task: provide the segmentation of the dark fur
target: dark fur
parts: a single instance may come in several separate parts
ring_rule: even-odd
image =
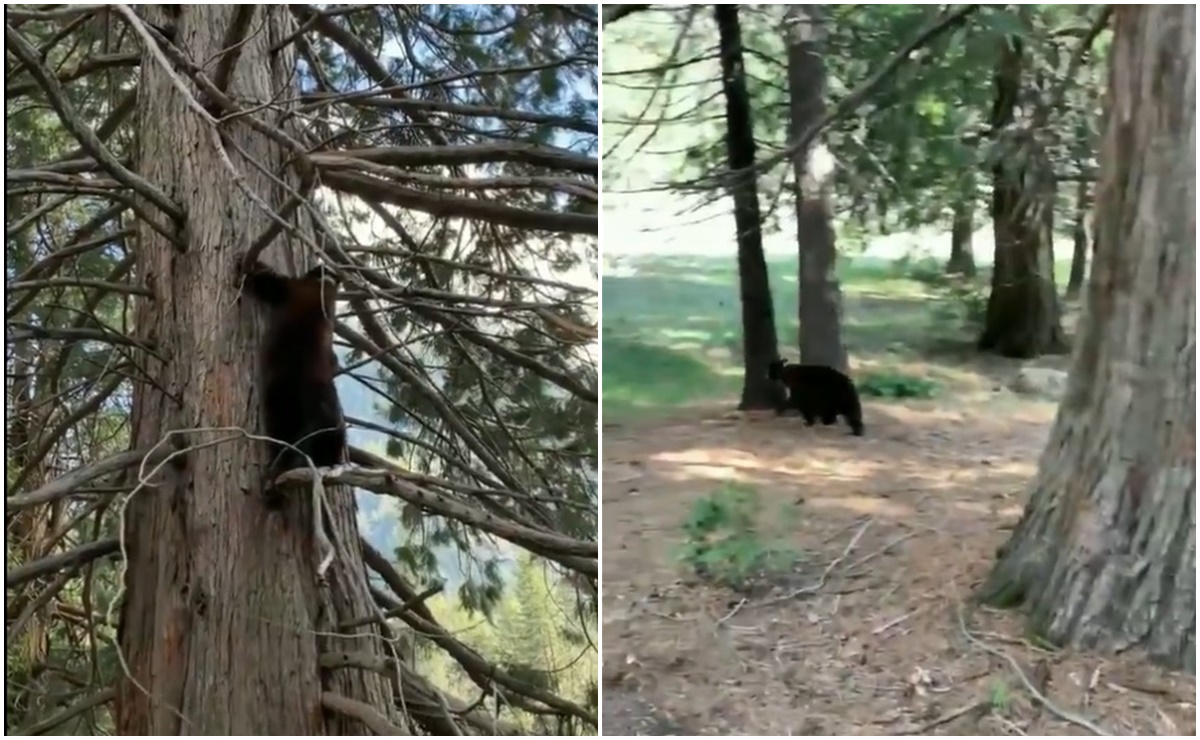
[[[345,461],[346,435],[341,407],[334,381],[338,368],[332,342],[334,309],[338,295],[338,279],[318,265],[300,278],[284,277],[259,262],[248,272],[246,286],[255,297],[272,307],[272,318],[263,358],[266,435],[291,444],[311,458],[316,467],[333,467]],[[269,475],[270,480],[289,470],[309,466],[304,456],[287,447],[272,443],[273,459]]]
[[[841,415],[846,421],[855,435],[862,436],[864,432],[859,394],[852,380],[836,369],[819,365],[788,364],[784,359],[777,359],[768,366],[768,376],[770,380],[781,383],[787,388],[787,394],[777,407],[777,413],[781,414],[788,407],[798,410],[808,426],[812,426],[818,417],[824,425],[833,425]]]

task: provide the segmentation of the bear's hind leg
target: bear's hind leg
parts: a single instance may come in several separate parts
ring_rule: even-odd
[[[303,458],[291,445],[296,445],[303,432],[303,413],[295,399],[294,384],[278,380],[267,384],[265,395],[265,421],[266,435],[271,438],[270,457],[265,475],[264,491],[271,489],[276,478],[283,473],[303,465]]]
[[[342,464],[345,460],[345,451],[347,440],[340,404],[335,388],[332,383],[320,383],[309,389],[305,401],[307,407],[306,440],[305,450],[317,468],[329,468]]]

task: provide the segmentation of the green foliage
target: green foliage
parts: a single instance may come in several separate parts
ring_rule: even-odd
[[[867,396],[898,399],[903,398],[932,398],[937,393],[937,383],[930,379],[897,373],[888,373],[875,372],[865,374],[857,384],[861,394]]]
[[[916,50],[854,108],[827,128],[822,139],[837,163],[834,180],[835,211],[843,221],[883,234],[927,224],[945,225],[952,205],[965,200],[986,203],[986,174],[992,162],[1015,155],[1010,144],[996,145],[989,125],[994,70],[1001,45],[1019,37],[1025,51],[1029,103],[1054,107],[1049,120],[1053,131],[1036,131],[1060,171],[1094,168],[1100,90],[1106,71],[1109,33],[1101,34],[1071,80],[1065,79],[1070,58],[1098,9],[1093,6],[979,6],[963,23]],[[605,142],[613,142],[614,157],[604,159],[606,181],[619,189],[686,181],[724,167],[722,104],[715,28],[707,8],[685,7],[632,16],[604,29]],[[940,5],[820,5],[826,17],[822,59],[826,67],[829,107],[837,103],[884,67],[893,56],[945,12]],[[742,6],[740,16],[746,53],[746,74],[755,114],[754,128],[764,153],[782,145],[791,134],[783,24],[784,6]],[[789,162],[761,175],[760,190],[765,204],[787,195]],[[1060,88],[1064,93],[1062,101],[1050,98]]]
[[[945,267],[937,259],[927,256],[914,256],[910,254],[906,254],[893,261],[892,267],[896,275],[929,285],[941,285],[948,281]]]
[[[463,591],[456,600],[439,594],[427,603],[445,629],[468,641],[482,656],[517,680],[529,686],[554,693],[580,705],[595,709],[597,697],[596,674],[598,663],[594,648],[597,636],[596,613],[582,613],[576,607],[574,591],[562,580],[533,557],[524,554],[517,557],[512,586],[500,595],[493,608],[493,618],[483,621],[473,617],[462,601]],[[422,651],[423,670],[438,687],[461,697],[478,691],[478,687],[457,661],[436,650]],[[504,720],[513,722],[531,734],[595,734],[595,729],[584,726],[577,718],[533,715],[506,704],[498,711]],[[417,642],[432,645],[425,637]]]
[[[679,559],[696,573],[721,585],[740,588],[754,578],[789,567],[795,561],[795,553],[788,548],[772,544],[759,525],[761,503],[756,490],[745,486],[728,485],[695,502],[684,526],[684,541],[679,553]]]
[[[955,322],[973,333],[982,326],[985,319],[989,287],[979,280],[949,279],[942,285],[940,290],[943,300],[938,303],[938,309],[932,314],[935,321],[946,322],[950,321]]]
[[[1010,706],[1012,701],[1012,693],[1011,689],[1007,683],[1001,679],[994,679],[990,682],[988,691],[989,697],[989,703],[994,710],[1002,712],[1007,710]]]

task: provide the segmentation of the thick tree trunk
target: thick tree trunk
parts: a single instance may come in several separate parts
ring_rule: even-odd
[[[737,231],[738,259],[742,313],[745,377],[739,410],[773,408],[779,390],[767,379],[767,367],[778,351],[772,298],[763,248],[756,176],[748,170],[756,163],[750,102],[746,84],[737,5],[717,5],[714,10],[718,28],[727,124],[726,142],[729,167],[736,173],[730,187],[734,205],[734,214]]]
[[[1196,655],[1195,486],[1196,363],[1195,202],[1195,6],[1117,6],[1110,72],[1112,101],[1103,150],[1097,226],[1099,239],[1068,387],[1025,514],[983,589],[985,601],[1029,604],[1034,629],[1053,642],[1112,650],[1143,648],[1157,661],[1194,672]]]
[[[993,169],[992,217],[995,237],[995,253],[991,287],[979,349],[1010,357],[1027,358],[1063,351],[1066,345],[1062,330],[1054,279],[1052,246],[1049,228],[1053,204],[1053,182],[1049,178],[1051,168],[1034,142],[1027,142],[1028,149],[1020,156],[1000,156]],[[1013,121],[1021,89],[1022,53],[1020,40],[1012,36],[1002,43],[995,77],[996,97],[992,115],[992,127],[1000,136]]]
[[[959,198],[953,205],[953,215],[951,231],[951,244],[950,255],[946,265],[946,273],[972,277],[976,275],[976,267],[973,250],[973,233],[975,229],[974,219],[976,200],[976,188],[974,176],[968,175]]]
[[[831,178],[834,171],[832,155],[819,139],[805,150],[797,153],[794,162],[799,258],[799,345],[801,362],[824,365],[847,372],[848,362],[841,335],[841,294],[836,272],[836,241],[831,212]],[[825,31],[822,7],[815,5],[792,5],[787,9],[784,23],[787,48],[791,135],[797,136],[819,121],[825,112],[826,72],[821,54]]]
[[[133,405],[134,448],[180,441],[193,446],[179,466],[166,464],[130,500],[124,517],[125,589],[118,640],[130,676],[121,680],[115,714],[118,735],[277,735],[368,734],[362,723],[322,711],[323,691],[349,696],[397,723],[391,688],[384,676],[353,671],[321,673],[319,655],[336,650],[385,654],[375,626],[342,631],[337,624],[377,613],[366,587],[351,490],[327,488],[337,557],[323,586],[316,581],[317,553],[309,492],[298,489],[279,512],[266,509],[260,488],[269,455],[267,445],[228,430],[261,431],[260,351],[267,325],[267,310],[250,298],[239,299],[238,264],[246,246],[269,225],[268,217],[245,195],[218,154],[216,133],[188,106],[162,66],[149,54],[143,57],[138,103],[140,174],[187,209],[187,248],[178,249],[144,224],[139,225],[138,269],[155,297],[139,304],[136,320],[139,337],[153,346],[140,365],[154,382],[135,382]],[[281,44],[296,28],[285,5],[260,5],[254,13],[229,85],[230,97],[282,106],[297,75],[289,46]],[[277,207],[287,196],[271,176],[279,172],[294,185],[289,152],[237,121],[222,126],[226,149],[248,186]],[[220,58],[237,5],[182,6],[175,39],[192,61]],[[305,262],[300,245],[281,237],[263,255],[282,269],[286,252],[291,272]],[[233,151],[234,143],[260,163],[266,175]],[[165,20],[163,6],[143,6],[154,22]],[[165,437],[177,430],[192,430],[176,441]],[[330,638],[338,631],[359,634],[358,638]]]
[[[1088,232],[1086,225],[1087,215],[1090,209],[1088,182],[1082,178],[1078,184],[1075,213],[1073,227],[1073,253],[1066,292],[1066,296],[1072,299],[1077,298],[1081,290],[1086,270],[1087,255],[1089,243]]]

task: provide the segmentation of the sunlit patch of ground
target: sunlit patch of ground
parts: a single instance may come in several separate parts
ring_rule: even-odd
[[[867,437],[852,437],[845,426],[805,428],[797,417],[730,413],[733,402],[678,410],[663,420],[606,421],[603,440],[603,717],[605,734],[816,734],[1065,735],[1090,733],[1033,701],[1010,661],[1058,708],[1087,719],[1114,734],[1195,735],[1195,680],[1148,667],[1136,654],[1117,658],[1071,652],[1049,653],[1026,641],[1020,614],[962,610],[1018,518],[1053,416],[1055,407],[993,396],[986,403],[963,400],[913,404],[866,402]],[[764,502],[764,526],[785,527],[786,543],[803,555],[797,573],[774,592],[742,595],[702,583],[685,573],[674,558],[684,520],[694,502],[728,481],[753,485]]]

